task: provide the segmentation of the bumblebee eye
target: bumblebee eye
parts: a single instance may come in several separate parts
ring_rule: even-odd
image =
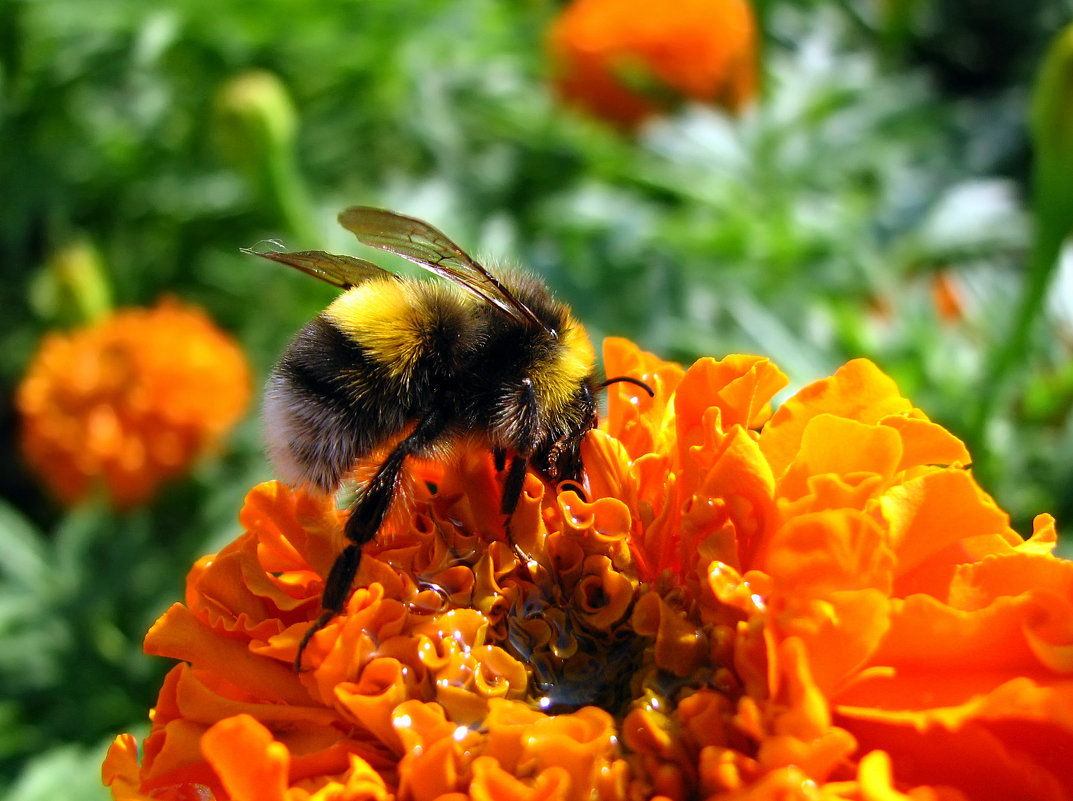
[[[597,385],[597,389],[605,389],[610,385],[616,383],[623,382],[632,384],[641,388],[651,397],[655,395],[654,391],[647,383],[635,378],[627,376],[620,376],[607,379]]]

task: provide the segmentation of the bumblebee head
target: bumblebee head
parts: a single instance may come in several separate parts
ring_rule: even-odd
[[[540,324],[529,326],[511,343],[517,352],[527,354],[529,362],[523,370],[532,381],[540,409],[553,416],[564,413],[573,402],[582,385],[592,381],[595,369],[595,351],[583,326],[573,315],[568,306],[552,296],[545,284],[527,273],[511,271],[496,271],[509,293],[526,306]]]

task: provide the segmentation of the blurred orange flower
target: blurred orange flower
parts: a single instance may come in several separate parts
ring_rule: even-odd
[[[95,485],[102,485],[115,506],[123,508],[147,501],[162,482],[184,473],[195,457],[215,442],[246,411],[251,395],[251,375],[245,357],[233,339],[216,327],[203,311],[166,298],[154,308],[121,310],[91,326],[66,334],[53,333],[44,339],[17,391],[16,402],[21,421],[20,444],[29,466],[61,501],[70,505],[84,498]]]
[[[497,475],[487,454],[470,452],[455,470],[421,467],[414,501],[366,551],[345,611],[316,634],[305,653],[306,673],[291,670],[299,639],[319,612],[324,578],[343,542],[341,512],[330,502],[269,482],[251,490],[239,519],[245,532],[221,553],[200,559],[188,577],[186,602],[170,608],[146,636],[146,652],[180,660],[165,680],[142,751],[128,734],[116,739],[103,768],[114,799],[483,799],[1055,799],[1073,796],[1073,565],[1054,556],[1054,522],[1044,515],[1024,541],[965,467],[970,457],[962,443],[915,408],[870,361],[856,360],[771,409],[787,380],[769,360],[747,356],[700,360],[687,370],[645,354],[623,339],[604,345],[608,374],[637,376],[655,389],[654,399],[623,383],[610,387],[607,420],[584,441],[585,487],[550,486],[529,474],[511,533],[526,562],[504,540]]]
[[[565,100],[603,119],[628,128],[683,99],[716,104],[736,112],[757,93],[757,30],[749,0],[680,0],[664,4],[630,0],[573,0],[555,21],[549,33],[548,46],[553,63],[555,87]]]

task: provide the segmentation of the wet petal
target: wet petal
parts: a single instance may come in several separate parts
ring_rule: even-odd
[[[237,801],[284,801],[290,757],[285,746],[274,741],[270,732],[252,717],[242,715],[220,721],[205,733],[202,741],[205,757],[216,770],[229,796]]]

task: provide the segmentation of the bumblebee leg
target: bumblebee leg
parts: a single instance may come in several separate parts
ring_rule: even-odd
[[[312,636],[326,625],[342,608],[347,590],[356,572],[361,556],[361,546],[352,544],[346,547],[333,564],[322,595],[322,613],[307,630],[300,641],[294,663],[294,672],[301,672],[301,657]]]
[[[398,485],[402,467],[406,457],[424,450],[442,434],[446,426],[443,414],[435,408],[422,419],[411,433],[396,446],[384,461],[357,501],[344,527],[344,532],[351,542],[337,557],[326,580],[322,596],[322,613],[304,634],[298,648],[294,664],[295,671],[300,672],[303,651],[314,634],[325,626],[337,614],[341,612],[361,561],[362,546],[374,538],[386,515]]]
[[[520,411],[521,424],[519,428],[519,435],[514,445],[514,454],[505,479],[501,501],[501,511],[505,518],[504,527],[508,543],[524,565],[529,558],[522,552],[514,541],[510,526],[510,520],[516,508],[523,490],[525,474],[529,463],[529,456],[534,451],[538,428],[538,414],[536,394],[532,382],[528,377],[523,382],[523,395]]]
[[[525,475],[528,464],[528,458],[520,454],[516,454],[511,461],[510,466],[504,484],[501,500],[501,511],[509,520],[516,508],[523,489]]]
[[[505,480],[501,503],[501,511],[507,518],[507,530],[509,538],[509,519],[516,507],[523,489],[524,478],[530,455],[535,450],[539,421],[536,395],[531,379],[525,378],[522,383],[523,394],[519,408],[520,421],[517,439],[513,444],[515,453]],[[500,458],[497,448],[495,453],[497,469],[501,471],[505,463],[505,454]]]
[[[507,541],[521,565],[526,565],[530,559],[519,547],[514,540],[511,530],[511,518],[522,493],[526,471],[528,464],[528,458],[517,453],[512,459],[505,481],[501,502],[501,512],[505,515],[504,528]]]

